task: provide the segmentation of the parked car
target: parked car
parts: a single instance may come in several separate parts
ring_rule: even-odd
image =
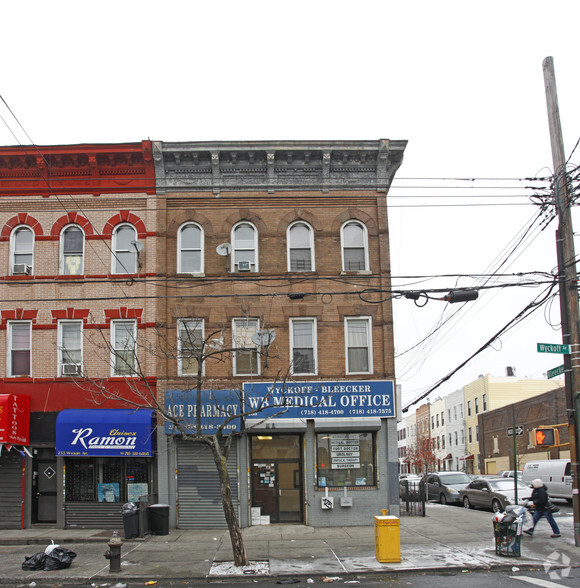
[[[459,491],[472,481],[469,476],[463,472],[455,471],[443,471],[426,475],[426,485],[427,499],[437,501],[442,504],[455,503],[460,503],[460,498]]]
[[[400,497],[401,500],[416,500],[420,499],[420,484],[423,477],[418,475],[413,474],[409,474],[401,477],[399,481]]]
[[[481,507],[490,509],[494,512],[500,512],[505,510],[508,505],[515,504],[515,491],[513,478],[502,477],[491,478],[479,478],[474,480],[459,492],[463,504],[465,508]],[[517,481],[518,495],[518,504],[522,505],[531,498],[531,488],[521,482]]]
[[[503,477],[514,478],[514,470],[501,470],[503,471],[499,471],[496,475],[499,477]],[[521,479],[522,473],[522,471],[518,470],[515,474],[516,474],[518,479]]]
[[[555,460],[550,460],[530,461],[525,464],[521,480],[525,484],[531,484],[532,480],[537,479],[542,479],[547,488],[551,498],[558,498],[565,499],[572,504],[572,490],[571,461],[568,459],[557,459]]]

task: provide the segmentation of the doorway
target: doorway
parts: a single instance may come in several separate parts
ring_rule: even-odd
[[[270,517],[270,523],[303,523],[303,490],[301,448],[301,435],[260,435],[251,437],[252,504],[255,507],[261,507],[261,515]]]
[[[41,524],[56,523],[57,479],[57,469],[55,451],[52,449],[37,449],[33,457],[32,466],[32,491],[31,520],[32,524]]]

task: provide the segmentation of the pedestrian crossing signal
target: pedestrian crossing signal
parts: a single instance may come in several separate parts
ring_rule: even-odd
[[[550,446],[559,445],[559,433],[557,429],[553,428],[535,428],[534,431],[534,444],[537,446]]]

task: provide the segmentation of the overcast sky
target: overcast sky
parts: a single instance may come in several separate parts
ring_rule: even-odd
[[[442,288],[482,284],[470,278],[408,279],[401,276],[475,275],[497,270],[497,261],[509,257],[501,272],[550,272],[556,267],[554,221],[544,231],[531,230],[513,256],[507,255],[539,210],[528,199],[540,182],[503,180],[548,176],[552,167],[542,67],[543,58],[553,55],[567,157],[580,137],[578,34],[580,4],[577,0],[457,2],[445,1],[212,1],[27,1],[0,6],[0,93],[30,138],[18,126],[3,103],[0,107],[0,145],[139,141],[258,140],[406,139],[410,142],[389,199],[392,265],[395,284],[407,288]],[[450,372],[542,292],[543,287],[514,287],[486,292],[438,331],[436,327],[460,306],[432,300],[422,309],[407,299],[394,301],[398,380],[408,403]],[[547,370],[563,363],[561,356],[536,353],[536,342],[560,342],[558,300],[500,339],[436,391],[431,398],[451,392],[483,374],[504,375],[506,366],[514,366],[518,376],[542,378]],[[580,149],[571,156],[571,164],[580,164]],[[432,330],[438,332],[412,351]]]

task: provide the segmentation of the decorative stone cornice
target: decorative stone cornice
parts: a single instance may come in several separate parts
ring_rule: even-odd
[[[293,190],[320,190],[324,192],[335,190],[375,190],[381,192],[387,191],[397,170],[401,164],[407,142],[382,139],[378,141],[319,141],[210,142],[152,143],[158,193],[193,191],[211,191],[217,194],[223,191],[240,191],[263,190],[270,192]]]
[[[83,193],[89,194],[143,192],[150,194],[155,194],[155,175],[150,141],[144,141],[140,143],[89,145],[33,146],[0,147],[0,196],[18,196],[37,195],[48,196],[52,194]]]

